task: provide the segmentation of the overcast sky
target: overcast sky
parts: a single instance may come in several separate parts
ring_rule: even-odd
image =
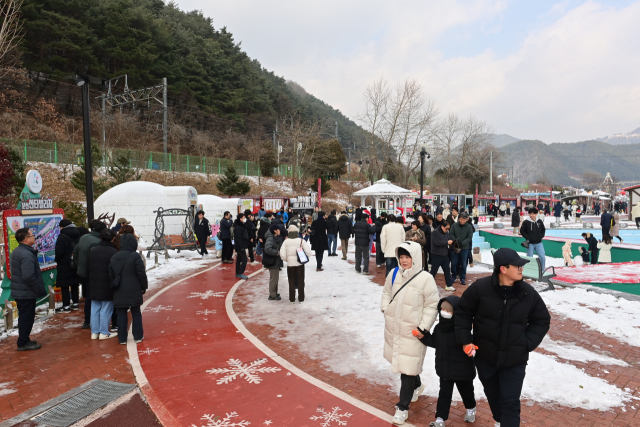
[[[391,1],[371,0],[275,1],[253,0],[177,0],[182,10],[200,10],[212,19],[216,28],[227,27],[251,58],[258,59],[264,67],[289,80],[296,81],[308,91],[354,119],[363,111],[363,91],[367,84],[381,76],[394,83],[409,77],[417,77],[442,111],[475,116],[488,122],[496,131],[524,139],[539,139],[546,142],[572,142],[628,132],[640,126],[640,1],[622,0],[591,1],[503,0],[413,0]]]

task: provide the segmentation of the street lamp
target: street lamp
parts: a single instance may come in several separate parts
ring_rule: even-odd
[[[430,156],[430,155],[427,151],[427,144],[428,143],[424,142],[420,144],[421,169],[420,184],[420,203],[424,202],[423,201],[424,192],[423,190],[424,182],[423,184],[424,178],[424,165],[425,155],[429,160]]]
[[[75,75],[75,81],[76,85],[82,88],[83,125],[84,146],[85,168],[85,179],[87,206],[87,220],[89,224],[94,219],[93,190],[92,163],[91,137],[90,124],[89,97],[89,76],[82,74],[84,75]]]

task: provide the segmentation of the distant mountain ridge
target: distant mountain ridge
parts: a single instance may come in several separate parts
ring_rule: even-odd
[[[613,145],[623,145],[640,143],[640,127],[625,134],[615,134],[611,136],[606,136],[602,138],[595,139]]]
[[[595,138],[592,140],[604,142],[611,145],[621,145],[636,144],[640,143],[640,127],[636,129],[624,134],[621,133],[610,136],[606,136],[601,138]],[[499,148],[515,142],[523,140],[507,134],[492,134],[489,142],[496,147]],[[546,142],[540,141],[546,144]]]
[[[521,140],[498,148],[502,155],[499,165],[507,170],[513,168],[513,175],[512,180],[516,182],[534,182],[538,180],[546,180],[552,184],[582,186],[575,177],[581,177],[587,172],[596,172],[604,176],[609,172],[619,180],[626,181],[640,179],[640,143],[612,145],[602,141],[595,140],[572,143],[558,143],[546,144],[541,141],[533,140]]]

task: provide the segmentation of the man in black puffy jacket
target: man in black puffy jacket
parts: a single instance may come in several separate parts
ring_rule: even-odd
[[[20,320],[18,324],[19,334],[17,343],[18,351],[38,350],[42,346],[29,337],[34,323],[37,298],[45,296],[46,292],[37,256],[37,251],[34,247],[37,239],[30,228],[23,228],[16,231],[15,238],[19,245],[11,253],[10,260],[11,284],[11,297],[15,300],[20,316]]]
[[[375,233],[375,227],[367,222],[369,216],[364,212],[361,216],[361,220],[357,222],[353,227],[353,231],[355,236],[355,244],[356,248],[355,255],[355,269],[359,274],[361,271],[361,262],[364,261],[362,270],[365,275],[369,274],[369,244],[370,240],[369,236]]]
[[[80,233],[74,224],[68,219],[64,219],[60,221],[60,234],[57,239],[55,246],[55,260],[57,264],[57,271],[56,284],[60,287],[61,291],[63,306],[54,310],[57,312],[68,312],[79,309],[79,278],[76,272],[76,268],[71,266],[73,248],[78,244],[80,237]]]
[[[113,290],[111,285],[111,281],[109,275],[109,268],[112,257],[118,253],[113,242],[116,236],[114,231],[105,228],[101,231],[100,236],[101,241],[91,249],[88,258],[88,266],[87,270],[89,282],[89,290],[91,297],[91,339],[99,339],[104,340],[118,336],[109,330],[109,323],[117,324],[117,313],[114,319]]]
[[[328,216],[327,223],[327,233],[329,249],[328,252],[328,256],[337,256],[336,252],[337,246],[338,222],[336,215],[336,210],[332,210],[331,214]]]
[[[247,263],[247,251],[250,241],[247,231],[244,225],[246,219],[243,213],[239,213],[237,218],[234,223],[234,229],[233,238],[235,249],[237,255],[236,260],[236,277],[247,280],[249,278],[244,275]]]
[[[522,268],[528,261],[521,258],[512,248],[502,248],[494,253],[494,274],[478,280],[464,292],[455,312],[454,319],[457,340],[467,354],[471,356],[475,354],[475,364],[495,421],[502,427],[516,427],[520,425],[520,399],[529,353],[537,348],[548,331],[550,324],[550,315],[544,302],[534,288],[522,279]]]

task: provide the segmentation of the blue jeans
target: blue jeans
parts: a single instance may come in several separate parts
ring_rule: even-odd
[[[328,238],[329,254],[334,254],[336,253],[337,245],[337,238],[336,234],[328,234],[327,236]]]
[[[398,263],[396,258],[395,257],[393,258],[387,257],[386,259],[385,257],[386,269],[386,276],[388,276],[390,271],[391,271],[395,268],[398,267]]]
[[[451,273],[454,278],[459,276],[461,281],[466,281],[466,274],[468,258],[469,249],[459,251],[461,252],[457,254],[454,252],[452,253],[451,266]],[[461,266],[460,271],[458,271],[458,262]]]
[[[113,311],[113,301],[101,301],[91,300],[91,317],[90,319],[91,331],[94,334],[110,335],[109,326]]]
[[[256,247],[256,254],[260,256],[262,256],[263,252],[262,248],[262,244],[259,240]]]
[[[532,257],[535,249],[536,254],[537,253],[540,260],[542,271],[544,271],[545,267],[545,252],[544,247],[542,242],[537,244],[529,243],[527,250],[527,256]]]
[[[500,423],[501,427],[518,427],[520,423],[521,404],[520,399],[523,383],[526,372],[526,364],[518,365],[506,368],[502,367],[498,368],[492,363],[477,357],[474,360],[478,373],[478,377],[483,385],[485,394],[487,398],[494,420]]]

